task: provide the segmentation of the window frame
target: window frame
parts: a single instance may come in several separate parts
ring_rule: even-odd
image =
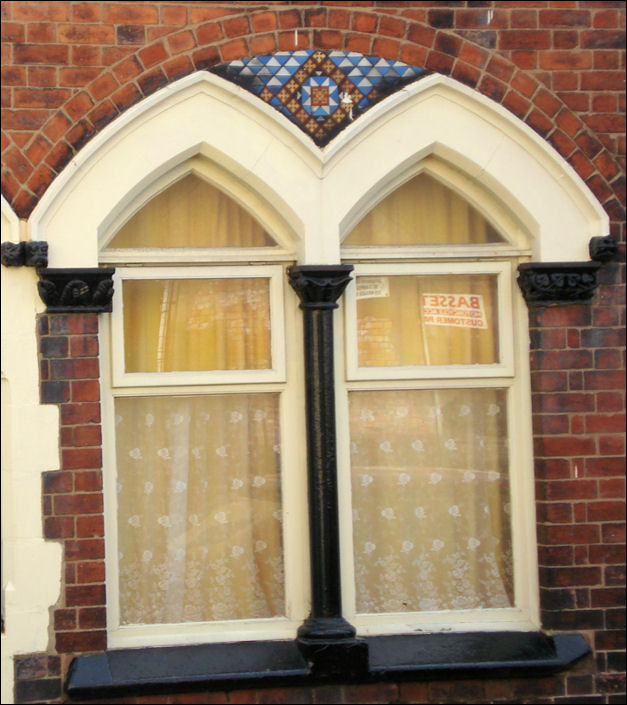
[[[514,375],[513,333],[506,314],[511,308],[512,286],[512,268],[508,261],[485,261],[480,262],[372,263],[355,263],[354,280],[361,276],[431,276],[487,274],[497,276],[497,313],[499,362],[489,364],[427,365],[377,367],[360,367],[358,363],[356,296],[356,281],[351,282],[346,291],[344,301],[346,341],[352,340],[353,344],[346,344],[346,375],[348,380],[407,379],[435,379],[481,377],[510,377]]]
[[[119,295],[113,297],[112,326],[112,366],[114,387],[124,387],[150,385],[167,386],[210,384],[236,384],[286,382],[285,328],[283,310],[284,278],[282,265],[257,265],[241,266],[233,265],[220,267],[164,267],[119,268],[114,276],[114,286]],[[269,279],[270,340],[272,367],[268,369],[259,369],[156,372],[125,372],[125,359],[123,283],[130,280],[158,280],[162,281],[196,279]]]

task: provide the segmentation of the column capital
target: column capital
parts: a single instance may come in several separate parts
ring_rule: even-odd
[[[298,295],[301,301],[300,308],[319,309],[337,308],[337,301],[351,280],[350,273],[354,270],[353,265],[346,264],[338,265],[311,265],[293,266],[288,269],[289,283]]]

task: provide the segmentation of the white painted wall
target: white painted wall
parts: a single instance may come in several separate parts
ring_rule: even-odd
[[[13,703],[13,655],[45,651],[49,642],[49,608],[59,597],[61,581],[61,548],[59,544],[44,541],[42,531],[42,472],[59,468],[58,434],[59,430],[58,407],[39,405],[39,376],[36,331],[36,314],[43,311],[44,307],[37,293],[35,270],[30,267],[1,267],[2,362],[2,494],[2,586],[5,610],[5,633],[1,635],[2,654],[1,703]],[[2,198],[2,241],[20,241],[20,223],[8,204]]]

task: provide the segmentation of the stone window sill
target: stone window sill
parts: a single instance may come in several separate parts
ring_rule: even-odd
[[[514,675],[545,675],[565,669],[591,650],[579,634],[546,635],[540,632],[498,632],[494,633],[456,633],[380,636],[363,638],[368,648],[368,668],[359,676],[346,679],[337,673],[313,675],[310,666],[301,654],[296,641],[266,641],[112,650],[97,654],[77,656],[71,664],[65,689],[70,697],[84,699],[135,693],[181,691],[193,689],[222,689],[285,685],[315,685],[326,681],[367,682],[391,680],[461,677],[504,677]]]

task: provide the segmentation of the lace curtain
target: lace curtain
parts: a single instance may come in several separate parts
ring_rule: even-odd
[[[509,514],[509,490],[505,391],[497,389],[450,389],[438,390],[352,391],[350,396],[351,465],[357,613],[448,610],[505,607],[513,604],[512,554]]]
[[[150,624],[276,617],[285,614],[282,546],[278,393],[164,397],[119,397],[115,405],[116,416],[119,566],[121,624]]]

